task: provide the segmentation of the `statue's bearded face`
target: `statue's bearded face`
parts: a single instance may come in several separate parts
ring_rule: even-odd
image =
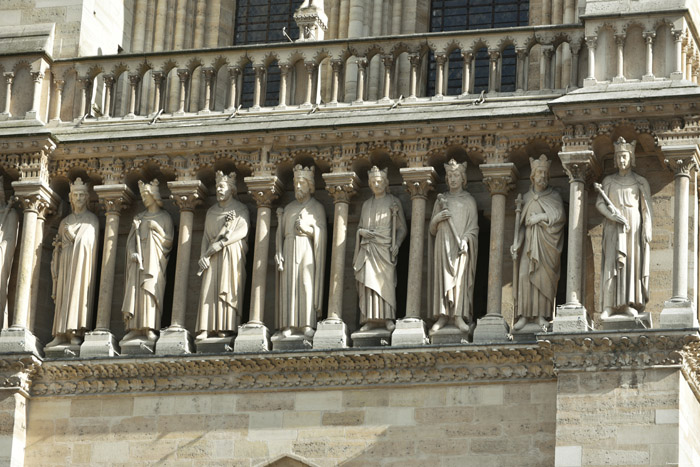
[[[618,169],[624,170],[629,169],[631,165],[631,152],[624,150],[618,150],[615,155]]]
[[[227,201],[231,198],[232,194],[232,189],[228,182],[222,181],[217,184],[216,189],[216,195],[219,202]]]
[[[87,190],[83,189],[74,189],[70,194],[71,208],[72,206],[73,211],[81,211],[85,209],[87,205],[88,199],[88,194]]]
[[[298,201],[302,201],[308,196],[310,195],[311,190],[309,182],[305,178],[299,177],[295,177],[294,182],[295,196]]]
[[[368,181],[370,188],[375,195],[380,195],[386,193],[386,188],[388,183],[383,176],[376,176],[372,175],[374,176],[370,176]]]
[[[534,170],[531,178],[534,186],[537,191],[542,191],[547,188],[549,180],[549,174],[546,168],[539,167]]]

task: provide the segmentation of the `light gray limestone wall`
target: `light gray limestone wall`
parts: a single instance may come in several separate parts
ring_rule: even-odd
[[[680,427],[680,452],[679,465],[685,466],[700,465],[700,404],[685,378],[681,376],[680,381],[679,421]]]

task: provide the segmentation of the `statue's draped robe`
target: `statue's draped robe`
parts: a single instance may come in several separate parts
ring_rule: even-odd
[[[161,320],[163,300],[166,282],[166,271],[169,253],[172,247],[174,232],[173,224],[170,214],[162,209],[154,213],[143,211],[134,217],[140,221],[138,229],[132,227],[127,238],[127,251],[125,295],[122,311],[127,331],[143,329],[159,329]],[[137,252],[137,238],[140,239],[142,255],[143,270],[139,270],[139,264],[131,260],[132,254]],[[163,231],[164,235],[148,227],[148,221],[155,221]]]
[[[431,232],[429,239],[428,280],[429,291],[428,295],[430,315],[437,320],[442,314],[449,317],[462,316],[467,323],[473,321],[473,293],[478,247],[478,213],[476,203],[472,195],[465,191],[457,194],[446,193],[443,195],[454,226],[458,236],[467,242],[467,254],[460,254],[459,244],[448,222],[444,221],[438,224],[435,233]],[[442,210],[441,202],[436,201],[431,218]]]
[[[233,199],[225,206],[215,205],[208,209],[205,221],[201,255],[202,257],[213,242],[222,242],[223,248],[209,257],[210,265],[203,273],[199,310],[196,328],[197,332],[206,331],[236,331],[241,317],[244,286],[246,277],[245,266],[246,254],[248,250],[247,238],[249,227],[249,213],[247,207],[237,200]],[[232,218],[227,221],[227,215]]]
[[[525,194],[519,229],[525,229],[525,237],[519,260],[518,275],[518,315],[530,318],[539,317],[552,318],[556,299],[556,294],[560,273],[560,262],[564,239],[563,232],[566,225],[566,217],[563,202],[560,195],[551,186],[539,193],[532,189]],[[529,216],[543,214],[547,216],[547,221],[527,226],[526,221]]]
[[[603,311],[607,308],[614,310],[624,306],[628,306],[640,312],[644,310],[649,297],[650,244],[645,239],[645,235],[651,240],[652,213],[650,189],[647,180],[632,171],[625,175],[615,174],[605,177],[602,184],[603,190],[630,225],[627,230],[622,224],[604,219],[602,247],[602,266],[601,270],[602,284],[601,297]],[[607,210],[604,199],[599,195],[597,203],[599,210]]]
[[[396,245],[401,245],[407,233],[406,221],[400,201],[391,194],[387,194],[381,198],[372,197],[363,203],[357,232],[353,265],[358,291],[362,323],[371,320],[379,320],[396,319],[396,258],[391,259],[392,225],[392,206],[397,206],[396,223]],[[371,239],[359,235],[359,228],[375,231],[375,238]]]
[[[315,328],[317,320],[321,318],[325,264],[325,251],[327,239],[327,228],[325,211],[321,203],[312,197],[304,203],[294,200],[285,207],[277,233],[277,248],[282,250],[284,261],[282,271],[277,271],[277,299],[276,313],[278,329],[309,327]],[[301,219],[302,228],[313,232],[311,236],[298,234],[295,225],[297,219]]]
[[[15,209],[8,206],[3,206],[0,210],[0,307],[3,317],[0,323],[3,327],[3,329],[8,327],[9,323],[7,296],[9,279],[12,267],[17,240],[18,228],[18,215]]]
[[[51,267],[53,282],[53,295],[55,299],[55,312],[52,332],[54,336],[72,331],[84,329],[91,329],[91,312],[94,294],[97,264],[97,251],[99,224],[97,216],[91,212],[85,211],[79,214],[71,213],[60,222]],[[69,235],[75,236],[73,240],[69,240]]]

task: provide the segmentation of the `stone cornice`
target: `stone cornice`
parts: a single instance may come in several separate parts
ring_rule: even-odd
[[[0,356],[0,390],[17,391],[28,397],[33,378],[41,366],[41,361],[34,356],[27,354],[20,354],[16,355],[6,355]]]

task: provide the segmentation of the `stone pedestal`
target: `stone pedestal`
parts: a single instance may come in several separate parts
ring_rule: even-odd
[[[272,336],[271,340],[273,349],[275,351],[305,350],[310,350],[313,346],[313,337],[309,337],[298,333],[285,336],[280,332]]]
[[[0,331],[0,354],[11,353],[30,353],[36,356],[43,357],[43,346],[37,337],[32,334],[28,329],[20,327],[11,327]]]
[[[453,325],[448,325],[435,332],[430,334],[430,343],[434,345],[466,344],[469,342],[469,338],[468,334],[463,333],[460,329]]]
[[[83,343],[80,347],[80,358],[99,357],[111,357],[118,356],[120,352],[117,341],[113,334],[107,331],[94,331],[85,334]]]
[[[644,312],[635,317],[619,315],[614,315],[601,321],[600,329],[607,331],[627,330],[634,329],[652,329],[652,322],[650,313]]]
[[[692,302],[685,300],[679,301],[671,300],[665,302],[660,317],[660,328],[675,329],[698,328],[697,312]]]
[[[391,333],[385,328],[378,328],[367,331],[357,331],[352,334],[351,337],[353,343],[353,347],[378,347],[389,346],[391,343]]]
[[[152,356],[155,352],[156,342],[138,338],[127,341],[120,341],[121,355],[124,356]]]
[[[553,328],[553,332],[562,333],[581,332],[585,332],[593,328],[589,323],[588,315],[585,307],[578,305],[561,305],[556,308],[556,313],[552,323]]]
[[[419,318],[412,318],[408,317],[397,321],[395,329],[391,335],[391,346],[411,346],[428,344],[428,338],[426,334],[426,324]]]
[[[336,319],[327,319],[318,323],[316,332],[313,338],[313,349],[331,349],[346,348],[350,345],[349,332],[347,326],[342,320]]]
[[[65,344],[46,348],[44,350],[45,357],[50,359],[71,358],[75,358],[82,357],[81,352],[81,344]]]
[[[509,328],[504,318],[500,315],[487,315],[480,319],[479,319],[476,327],[474,331],[473,342],[478,344],[493,343],[499,343],[508,342]]]
[[[203,339],[199,339],[195,341],[196,353],[201,354],[220,354],[233,352],[233,346],[234,336],[229,336],[227,337],[210,337]]]
[[[537,340],[536,335],[545,332],[547,332],[549,328],[542,327],[535,323],[528,323],[521,329],[517,331],[512,331],[513,341],[516,342],[536,342]]]
[[[155,354],[160,356],[167,355],[179,355],[192,353],[194,349],[192,342],[192,337],[188,330],[181,327],[171,326],[162,332],[155,348]]]
[[[238,327],[238,334],[234,342],[234,352],[239,353],[268,351],[270,349],[269,338],[269,330],[264,325],[249,323]]]

